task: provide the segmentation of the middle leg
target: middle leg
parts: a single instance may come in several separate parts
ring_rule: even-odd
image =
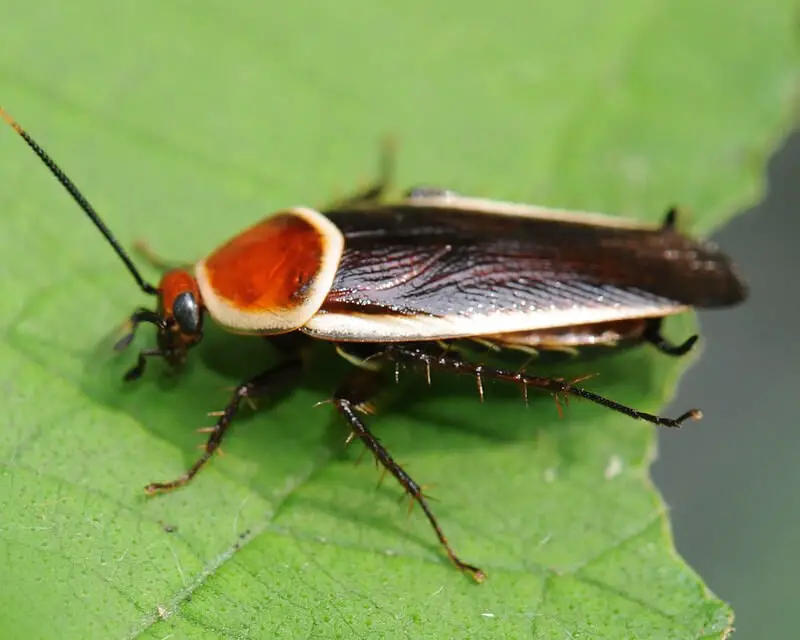
[[[329,211],[354,207],[381,204],[391,186],[395,170],[396,142],[390,137],[386,137],[382,142],[380,148],[378,177],[367,187],[355,193],[328,204],[324,207],[324,211]]]

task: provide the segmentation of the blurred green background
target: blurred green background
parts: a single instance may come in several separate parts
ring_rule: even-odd
[[[797,544],[800,533],[800,465],[796,462],[800,438],[796,389],[800,379],[800,341],[796,340],[800,265],[797,240],[800,235],[800,136],[795,133],[782,142],[767,166],[768,189],[763,202],[746,210],[713,238],[735,255],[752,288],[750,303],[731,314],[701,313],[701,328],[707,339],[703,357],[683,378],[672,411],[691,405],[703,407],[705,420],[689,431],[660,434],[660,458],[654,467],[654,477],[670,505],[677,548],[719,596],[733,603],[737,616],[737,639],[783,638],[796,637],[794,604],[800,591],[800,551]]]
[[[244,4],[217,1],[109,3],[84,1],[0,2],[0,101],[48,147],[127,241],[146,234],[157,249],[191,259],[268,207],[289,202],[320,203],[372,177],[377,140],[391,132],[401,140],[399,184],[434,183],[481,195],[595,209],[659,220],[667,204],[688,203],[687,225],[706,233],[756,199],[772,148],[767,199],[718,232],[717,239],[735,256],[754,291],[747,307],[701,317],[705,354],[684,379],[669,413],[702,406],[706,420],[682,431],[662,433],[655,477],[669,504],[678,548],[718,596],[734,604],[738,639],[792,637],[799,567],[796,444],[794,388],[798,381],[796,321],[799,140],[780,140],[793,123],[797,84],[796,1],[765,2],[617,0],[613,3],[500,1],[375,3],[365,0]],[[22,143],[6,130],[0,136],[2,207],[0,246],[4,301],[0,318],[21,335],[0,360],[8,422],[2,433],[9,457],[3,495],[35,523],[4,519],[1,532],[15,552],[34,538],[52,546],[41,553],[86,555],[87,563],[43,585],[33,573],[21,592],[91,603],[88,617],[124,618],[113,606],[130,605],[123,615],[147,621],[174,558],[187,594],[211,572],[207,554],[241,522],[259,521],[279,499],[292,492],[297,451],[321,455],[324,426],[239,441],[251,456],[234,453],[204,479],[214,491],[184,492],[145,507],[132,492],[128,470],[176,469],[195,443],[185,409],[220,380],[195,374],[178,390],[148,382],[143,395],[118,394],[103,360],[84,372],[89,345],[136,300],[125,275],[72,205],[38,172]],[[315,489],[294,502],[302,531],[305,518],[343,538],[424,555],[429,533],[422,522],[394,527],[395,504],[375,506],[373,487],[352,488],[357,471],[332,465]],[[485,433],[440,434],[389,420],[382,424],[416,465],[463,467],[465,452],[485,441]],[[245,620],[252,610],[237,611],[236,589],[263,589],[299,579],[292,572],[244,584],[237,556],[211,560],[234,570],[234,598],[224,599],[231,577],[225,573],[182,611],[182,622],[210,629],[207,618]],[[424,606],[429,617],[475,610],[475,592],[449,582],[440,606],[435,593],[407,586],[430,577],[398,562],[402,595],[381,610],[382,623],[411,619]],[[621,397],[656,402],[676,369],[649,355],[633,354],[608,365],[604,379]],[[578,469],[595,448],[613,447],[616,435],[635,451],[628,477],[638,487],[635,465],[646,447],[646,432],[598,417],[598,432],[581,432],[580,416],[595,414],[577,406],[563,442],[579,444]],[[314,594],[348,593],[348,586],[318,571],[308,601],[278,601],[277,627],[292,614],[298,627],[323,609]],[[496,525],[499,541],[467,525],[458,533],[477,549],[514,539],[514,526],[538,534],[536,515],[530,509]],[[476,460],[498,460],[495,476],[517,455],[521,479],[549,453],[501,446],[471,453]],[[529,585],[508,581],[484,590],[511,610]],[[165,542],[151,527],[162,512],[183,521],[178,543]],[[471,522],[470,500],[445,499],[451,528]],[[92,489],[94,473],[109,483],[75,506],[70,488]],[[114,567],[108,590],[98,594],[95,567]],[[352,513],[326,513],[333,498],[353,500]],[[513,402],[506,396],[492,406],[465,410],[482,417]],[[347,611],[381,607],[360,593]],[[36,389],[20,382],[44,372],[56,374]],[[64,411],[86,429],[57,430]],[[591,524],[576,520],[572,533],[579,546]],[[198,521],[196,501],[213,507]],[[692,589],[692,577],[680,573],[681,588]],[[97,410],[85,410],[86,397],[99,401]],[[270,454],[269,470],[253,459]],[[57,456],[62,439],[71,455]],[[583,604],[567,593],[567,607]],[[292,420],[289,407],[275,417]],[[16,595],[7,582],[0,595]],[[626,618],[609,606],[608,617]]]

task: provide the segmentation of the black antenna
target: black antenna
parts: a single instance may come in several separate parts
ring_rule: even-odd
[[[142,290],[148,294],[157,295],[158,289],[145,281],[130,258],[100,218],[92,206],[75,185],[52,159],[12,117],[0,105],[0,116],[20,135],[77,203],[103,235],[122,260]]]

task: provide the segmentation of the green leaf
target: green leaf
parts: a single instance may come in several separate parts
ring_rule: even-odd
[[[674,553],[663,503],[647,480],[654,440],[651,428],[576,402],[562,421],[549,398],[532,398],[527,409],[515,390],[492,385],[480,405],[472,381],[435,378],[430,393],[419,380],[399,389],[395,406],[370,422],[384,443],[420,482],[433,485],[435,512],[457,552],[489,573],[487,583],[476,586],[450,566],[419,511],[408,516],[398,488],[366,464],[354,465],[358,444],[342,453],[345,431],[328,406],[313,407],[334,388],[345,365],[324,350],[303,386],[271,407],[238,421],[224,452],[184,490],[150,500],[141,493],[145,483],[177,477],[194,458],[204,415],[226,403],[226,387],[258,371],[275,358],[258,340],[213,334],[178,381],[152,371],[135,386],[118,382],[133,353],[116,360],[106,352],[109,332],[143,299],[111,251],[19,139],[9,130],[0,133],[0,277],[0,384],[3,390],[0,472],[0,624],[8,636],[36,638],[359,637],[713,638],[727,635],[733,614]],[[126,246],[143,236],[162,254],[190,261],[271,210],[297,203],[316,206],[369,180],[380,137],[391,132],[401,141],[398,185],[436,184],[479,195],[658,219],[672,202],[686,204],[690,228],[706,234],[737,208],[757,198],[765,155],[787,127],[796,85],[795,2],[770,0],[757,4],[712,0],[581,2],[336,2],[231,3],[213,2],[48,2],[7,5],[0,25],[2,102],[63,165]],[[594,363],[545,369],[566,376],[598,371],[590,387],[624,403],[654,412],[664,404],[685,364],[642,349]],[[670,325],[677,339],[694,329],[691,318]]]

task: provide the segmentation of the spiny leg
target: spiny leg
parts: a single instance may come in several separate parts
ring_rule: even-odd
[[[677,207],[673,206],[667,210],[662,223],[662,230],[667,231],[671,231],[675,230],[677,223],[677,219],[679,211]]]
[[[223,439],[239,409],[242,400],[268,395],[292,383],[302,370],[302,358],[298,355],[286,360],[280,364],[261,373],[236,388],[227,406],[220,412],[213,414],[219,416],[216,424],[208,430],[209,435],[202,454],[188,470],[181,476],[173,481],[162,483],[152,483],[146,486],[145,491],[150,494],[171,490],[185,485],[192,479],[219,448]]]
[[[643,336],[644,340],[650,343],[654,346],[661,352],[667,355],[676,356],[682,356],[689,352],[697,341],[699,337],[696,335],[691,336],[681,344],[673,344],[668,341],[661,335],[660,331],[663,319],[661,318],[648,319]]]
[[[163,354],[160,349],[154,348],[140,350],[138,356],[137,363],[124,374],[123,379],[126,382],[131,382],[137,380],[143,375],[146,368],[147,358],[158,357],[163,357]]]
[[[373,183],[363,190],[325,206],[325,211],[343,209],[361,205],[377,204],[382,201],[391,185],[395,171],[396,143],[394,139],[388,136],[381,143],[380,148],[378,176]]]
[[[344,382],[334,394],[333,403],[339,412],[347,422],[351,430],[350,439],[358,437],[385,470],[391,473],[413,500],[419,504],[450,559],[458,569],[470,574],[477,582],[483,582],[486,576],[482,570],[461,560],[453,550],[436,519],[421,488],[390,455],[377,438],[371,432],[357,412],[359,407],[367,403],[379,391],[381,379],[380,372],[361,370],[355,370]]]
[[[125,332],[119,340],[114,344],[114,350],[120,352],[126,349],[132,342],[139,326],[144,323],[150,323],[158,326],[162,321],[161,316],[154,311],[141,307],[135,310],[123,326]]]
[[[555,378],[532,376],[523,371],[511,371],[467,362],[452,352],[443,352],[422,342],[414,345],[393,344],[386,347],[384,357],[399,364],[422,364],[428,369],[433,368],[471,376],[476,379],[481,397],[483,396],[483,381],[489,379],[513,382],[521,385],[526,396],[528,387],[536,388],[549,392],[557,398],[573,396],[585,399],[635,419],[644,421],[661,426],[677,428],[688,419],[699,420],[703,414],[697,409],[691,409],[675,419],[663,417],[640,411],[609,399],[578,386],[572,381]]]

